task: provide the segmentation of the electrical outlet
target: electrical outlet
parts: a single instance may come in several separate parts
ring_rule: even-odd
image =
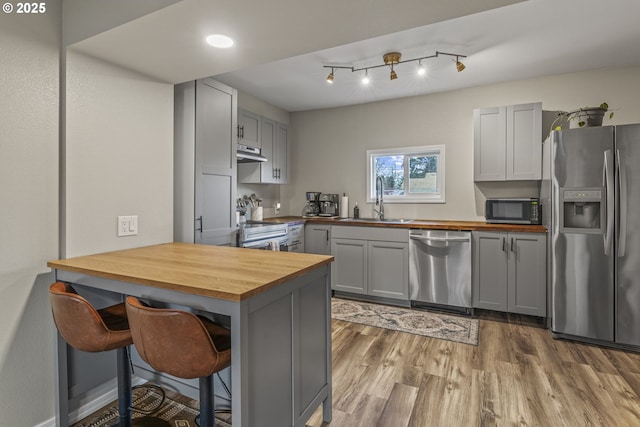
[[[137,214],[132,216],[118,216],[117,227],[117,237],[127,236],[138,235],[138,218]]]

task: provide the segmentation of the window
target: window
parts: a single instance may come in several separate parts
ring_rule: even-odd
[[[376,192],[379,188],[376,178],[381,176],[384,190],[383,194],[385,203],[445,203],[445,149],[444,145],[385,149],[367,150],[367,202],[375,202]]]

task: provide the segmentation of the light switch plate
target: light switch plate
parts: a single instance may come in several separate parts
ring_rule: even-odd
[[[117,236],[119,237],[137,235],[138,233],[138,218],[137,214],[132,216],[118,216],[117,227]]]

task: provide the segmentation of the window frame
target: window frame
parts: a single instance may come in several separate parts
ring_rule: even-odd
[[[366,183],[367,199],[367,203],[375,203],[375,184],[376,178],[375,174],[374,161],[376,157],[400,155],[405,156],[404,165],[404,173],[406,185],[405,189],[406,191],[405,195],[384,195],[384,203],[446,203],[445,184],[445,145],[431,145],[429,146],[402,147],[396,148],[376,149],[366,150],[367,174]],[[412,156],[433,156],[438,155],[437,172],[437,191],[433,193],[409,193],[409,163],[408,158]]]

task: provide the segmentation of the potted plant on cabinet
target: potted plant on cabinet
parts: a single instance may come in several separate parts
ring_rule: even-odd
[[[601,126],[606,114],[610,120],[614,116],[614,112],[609,110],[609,105],[605,102],[604,102],[597,107],[583,107],[570,112],[560,112],[558,116],[551,126],[551,130],[562,130],[562,126],[558,123],[568,122],[570,128],[575,128]]]
[[[581,127],[601,126],[604,117],[607,111],[609,120],[613,117],[614,113],[610,111],[606,102],[604,102],[598,107],[584,107],[568,113],[567,116],[570,124],[570,128]],[[574,122],[577,126],[573,126]]]

